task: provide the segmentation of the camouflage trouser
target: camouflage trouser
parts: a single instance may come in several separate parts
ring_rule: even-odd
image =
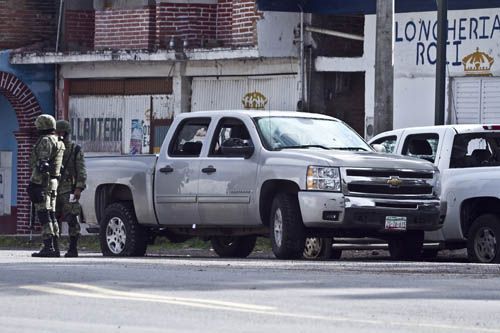
[[[70,203],[70,192],[65,193],[61,193],[57,196],[56,207],[56,214],[58,217],[60,222],[68,222],[68,232],[69,236],[76,236],[80,234],[80,226],[77,218],[81,213],[81,205],[77,202]]]
[[[49,239],[59,234],[59,228],[58,224],[54,222],[51,218],[50,212],[52,212],[52,216],[55,216],[56,201],[57,193],[57,189],[58,183],[57,179],[51,179],[47,187],[44,192],[44,199],[42,202],[34,204],[36,213],[42,226],[42,239]],[[48,214],[48,221],[46,221],[42,218],[40,218],[40,214]]]

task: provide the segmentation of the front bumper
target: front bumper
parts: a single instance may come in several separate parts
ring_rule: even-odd
[[[395,216],[406,217],[407,223],[407,230],[417,230],[432,231],[441,228],[446,211],[446,204],[436,199],[399,199],[373,198],[345,196],[341,193],[321,192],[305,192],[299,192],[298,197],[303,221],[306,227],[341,229],[349,229],[379,231],[385,231],[385,220],[387,216]]]

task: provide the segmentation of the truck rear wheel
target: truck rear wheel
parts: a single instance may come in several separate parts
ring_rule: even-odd
[[[416,260],[421,259],[423,247],[424,237],[424,231],[408,231],[405,233],[401,234],[394,238],[389,240],[389,250],[391,257],[396,260]]]
[[[99,233],[101,251],[104,256],[119,256],[123,257],[134,256],[144,256],[147,248],[147,242],[142,227],[138,224],[131,204],[123,203],[114,203],[107,207],[105,210]]]
[[[270,219],[270,237],[272,245],[272,249],[275,256],[279,259],[297,259],[302,257],[305,243],[305,228],[302,221],[297,197],[291,194],[285,193],[280,193],[274,198],[271,210]]]
[[[212,247],[217,254],[222,258],[245,258],[249,256],[252,252],[255,246],[256,241],[257,237],[255,236],[216,236],[211,238]]]
[[[491,214],[485,214],[478,217],[473,223],[468,234],[467,241],[467,249],[469,260],[473,262],[484,263],[500,263],[500,218]]]

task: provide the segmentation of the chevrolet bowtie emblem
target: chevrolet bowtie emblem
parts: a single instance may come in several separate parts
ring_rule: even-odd
[[[388,185],[390,185],[390,187],[398,187],[402,184],[402,180],[397,176],[391,176],[387,182]]]

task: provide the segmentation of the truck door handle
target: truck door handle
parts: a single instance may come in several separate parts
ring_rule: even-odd
[[[168,165],[164,167],[159,169],[160,172],[165,173],[170,173],[174,171],[174,169],[169,165]]]
[[[210,167],[204,168],[201,170],[203,173],[212,174],[210,173],[215,173],[216,171],[216,169],[212,166],[208,166]]]

